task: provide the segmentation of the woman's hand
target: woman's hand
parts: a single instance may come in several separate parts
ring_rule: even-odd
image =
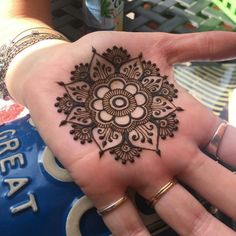
[[[173,77],[172,64],[188,60],[205,59],[221,59],[235,55],[228,44],[223,52],[215,46],[222,42],[213,39],[221,33],[210,34],[175,35],[156,33],[123,33],[100,32],[90,34],[71,44],[58,41],[42,42],[24,51],[13,60],[7,75],[7,86],[12,96],[29,108],[32,118],[45,142],[68,170],[75,181],[91,199],[97,208],[103,208],[125,195],[127,188],[132,188],[149,200],[171,179],[176,178],[187,184],[232,218],[236,219],[235,211],[236,203],[234,196],[236,179],[233,174],[204,155],[201,151],[209,142],[220,122],[221,121],[176,83]],[[155,205],[155,209],[162,218],[181,235],[235,235],[232,231],[214,218],[179,184],[175,184]],[[104,220],[114,235],[149,235],[139,218],[138,213],[129,199],[119,207],[104,216]],[[225,37],[231,37],[225,33]]]

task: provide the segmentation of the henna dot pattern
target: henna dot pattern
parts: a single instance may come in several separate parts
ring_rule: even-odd
[[[178,90],[171,84],[167,80],[167,76],[161,76],[156,65],[148,61],[143,60],[141,55],[135,58],[131,58],[127,50],[115,46],[102,54],[97,53],[95,49],[92,50],[93,54],[90,63],[76,65],[71,74],[70,82],[66,83],[62,82],[57,83],[64,88],[65,92],[61,97],[57,97],[55,105],[58,112],[64,114],[65,118],[60,125],[71,125],[70,133],[74,139],[82,144],[91,143],[95,142],[100,150],[100,157],[106,151],[113,155],[115,160],[120,160],[124,165],[128,162],[132,163],[139,157],[142,150],[151,150],[160,155],[159,142],[160,138],[164,140],[168,137],[173,137],[178,128],[178,120],[176,116],[177,112],[183,111],[183,109],[174,105],[173,100],[177,98]]]

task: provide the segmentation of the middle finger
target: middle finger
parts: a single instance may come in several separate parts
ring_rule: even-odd
[[[226,226],[209,213],[192,195],[179,184],[176,184],[170,189],[159,199],[155,205],[155,209],[158,213],[160,217],[174,229],[177,233],[181,235],[196,236],[210,235],[219,236],[223,235],[228,236],[235,235],[235,232]]]

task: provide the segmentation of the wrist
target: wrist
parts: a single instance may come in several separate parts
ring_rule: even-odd
[[[40,20],[34,18],[22,17],[14,17],[10,18],[0,18],[1,22],[0,28],[1,34],[0,41],[0,45],[1,45],[12,39],[17,35],[22,32],[28,29],[36,27],[45,27],[50,28],[52,27],[48,24]]]
[[[52,39],[49,40],[44,40],[37,43],[27,48],[15,56],[9,65],[5,79],[6,86],[12,98],[22,105],[26,106],[25,98],[25,85],[29,79],[34,79],[35,74],[31,72],[35,70],[39,63],[44,63],[47,59],[47,51],[51,48],[64,44],[68,44],[70,43],[62,40]]]

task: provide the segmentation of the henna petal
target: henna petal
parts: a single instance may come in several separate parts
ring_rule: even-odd
[[[157,150],[157,145],[158,131],[156,125],[150,122],[148,122],[145,124],[140,126],[133,130],[129,133],[129,139],[132,144],[132,145],[145,149],[153,150]]]
[[[109,88],[105,86],[100,86],[102,87],[98,87],[98,88],[95,92],[95,96],[97,96],[97,97],[102,99],[104,96],[109,90]]]
[[[144,77],[141,81],[145,88],[146,87],[150,92],[154,93],[157,92],[161,89],[163,81],[163,78],[158,76],[147,76],[149,77]]]
[[[147,114],[148,114],[143,107],[136,107],[136,109],[131,113],[131,117],[135,119],[140,119],[144,117],[146,113]]]
[[[105,111],[102,111],[98,113],[98,119],[103,123],[107,123],[111,121],[113,117],[113,116],[109,114]]]
[[[145,96],[143,95],[145,94],[139,93],[138,92],[135,96],[135,98],[137,105],[140,105],[138,106],[144,105],[147,101],[147,97]]]
[[[136,94],[138,90],[137,86],[133,84],[130,84],[126,86],[125,90],[134,95],[135,94]]]
[[[90,66],[90,78],[95,81],[98,80],[103,80],[107,78],[110,75],[115,73],[115,68],[113,64],[106,60],[106,59],[95,52],[94,53]]]
[[[77,106],[73,108],[73,109],[67,118],[67,120],[66,121],[70,123],[82,125],[89,125],[93,122],[92,121],[90,117],[90,114],[88,113],[84,107]]]
[[[176,110],[176,107],[169,101],[165,98],[160,96],[156,96],[153,98],[153,102],[151,107],[152,109],[152,115],[155,117],[153,118],[159,119],[168,116],[168,115]]]
[[[114,131],[110,128],[94,128],[92,132],[95,140],[100,149],[100,150],[104,151],[108,149],[110,149],[117,146],[121,143],[123,138],[122,139],[122,134],[118,132]]]
[[[83,81],[78,81],[80,82],[75,82],[65,85],[65,87],[68,92],[68,93],[72,99],[76,102],[85,102],[85,101],[88,97],[90,87],[87,83]]]
[[[122,73],[126,75],[128,77],[133,79],[137,79],[141,78],[141,77],[143,73],[143,68],[142,63],[140,59],[141,58],[136,58],[134,59],[129,61],[123,64],[120,69],[120,73]]]
[[[113,80],[110,84],[110,88],[111,90],[120,89],[124,89],[125,85],[123,81],[120,79],[115,79],[117,80]]]
[[[104,109],[102,100],[100,99],[98,99],[94,101],[93,102],[91,105],[93,108],[94,109],[98,111],[102,111]]]
[[[128,126],[130,124],[131,120],[129,116],[127,115],[125,116],[119,117],[115,117],[115,123],[120,126],[122,127],[123,126]]]

